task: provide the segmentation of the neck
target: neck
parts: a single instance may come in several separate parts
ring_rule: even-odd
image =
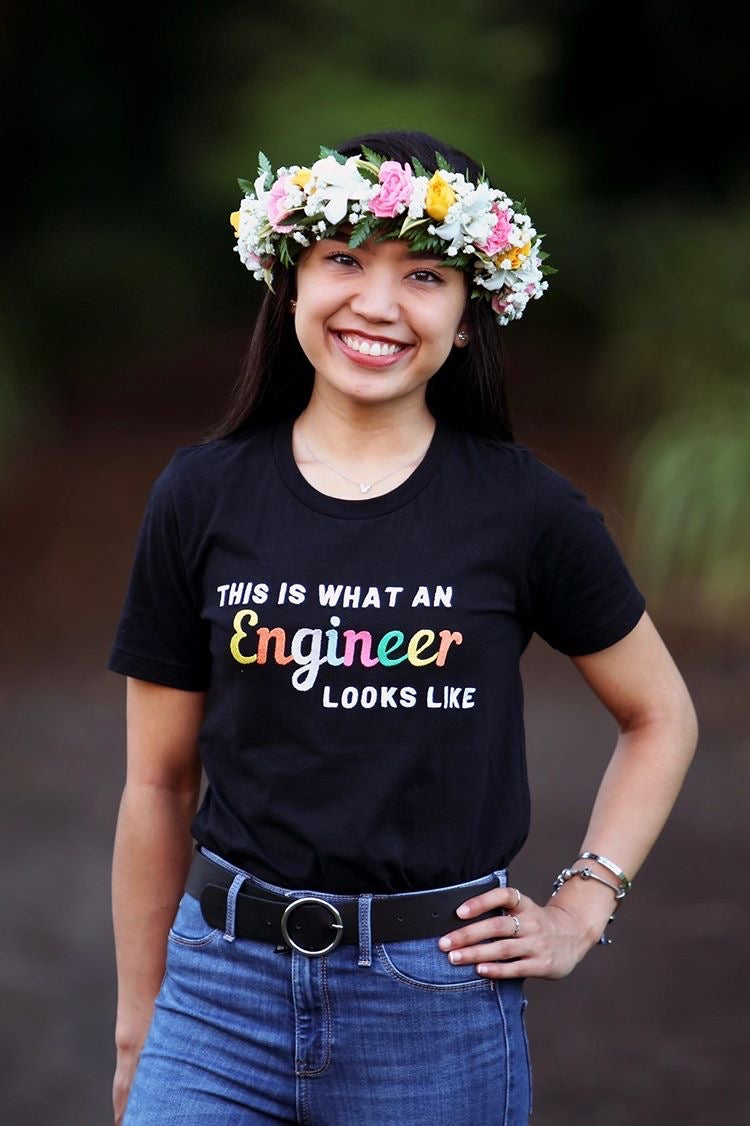
[[[332,401],[314,391],[308,404],[298,419],[295,427],[302,432],[316,453],[335,459],[378,467],[384,462],[394,463],[419,454],[429,443],[435,428],[435,420],[423,400],[414,403],[388,404],[356,404]]]

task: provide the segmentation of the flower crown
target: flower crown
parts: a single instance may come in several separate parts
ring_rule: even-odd
[[[451,167],[441,154],[435,153],[437,169],[431,174],[414,156],[409,165],[388,160],[363,145],[361,154],[348,157],[324,147],[311,167],[289,166],[274,172],[268,158],[260,152],[258,176],[253,184],[241,178],[237,182],[246,195],[230,218],[238,240],[235,249],[254,277],[271,287],[274,262],[291,267],[302,249],[314,241],[333,236],[344,223],[352,227],[348,246],[353,250],[367,240],[406,239],[413,250],[444,257],[447,264],[472,272],[472,297],[489,299],[501,326],[521,317],[529,300],[540,298],[549,285],[544,276],[557,271],[541,263],[549,256],[540,249],[542,236],[536,233],[523,203],[514,202],[501,190],[490,186],[483,175],[475,185]]]

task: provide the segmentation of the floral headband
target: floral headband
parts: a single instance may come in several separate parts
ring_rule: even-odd
[[[501,326],[521,317],[529,300],[540,298],[549,285],[544,276],[557,271],[541,263],[548,257],[540,248],[542,236],[535,231],[523,203],[513,202],[502,190],[491,187],[483,177],[475,185],[453,170],[439,152],[435,154],[437,168],[432,174],[414,157],[410,165],[388,160],[364,146],[360,155],[348,157],[325,147],[311,167],[289,166],[274,172],[268,158],[260,152],[258,176],[253,184],[241,178],[237,182],[246,195],[230,218],[237,237],[236,249],[243,264],[271,288],[274,262],[291,267],[302,249],[314,241],[333,236],[343,223],[351,226],[349,245],[353,250],[367,240],[406,239],[413,250],[445,257],[446,263],[465,270],[472,266],[472,297],[489,299]]]

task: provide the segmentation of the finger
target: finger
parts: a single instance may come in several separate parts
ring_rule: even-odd
[[[521,940],[502,938],[495,941],[491,941],[450,951],[448,957],[452,964],[476,964],[501,960],[509,960],[528,956],[534,952],[530,944]]]
[[[493,889],[478,896],[468,899],[457,908],[456,914],[461,918],[470,918],[484,913],[490,910],[502,907],[516,912],[524,907],[527,897],[521,896],[520,906],[518,902],[519,892],[514,888],[505,887]]]
[[[476,964],[476,972],[483,977],[490,979],[508,979],[532,977],[545,977],[546,973],[541,965],[532,957],[522,957],[514,960],[498,961],[486,961]]]
[[[460,928],[441,937],[438,944],[441,950],[447,951],[455,948],[468,946],[487,939],[498,938],[512,938],[520,931],[520,920],[516,921],[514,915],[503,915],[481,920],[466,927]]]

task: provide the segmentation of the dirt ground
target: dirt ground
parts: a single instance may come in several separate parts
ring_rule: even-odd
[[[183,434],[162,429],[134,449],[124,426],[101,437],[74,435],[26,458],[4,485],[2,619],[5,629],[0,696],[5,784],[0,797],[4,901],[2,984],[2,1121],[30,1126],[97,1126],[108,1123],[115,985],[108,894],[111,841],[124,768],[124,682],[104,669],[145,490]],[[571,977],[561,982],[530,981],[528,1018],[534,1073],[536,1126],[742,1126],[750,1120],[746,967],[750,929],[747,830],[750,653],[736,646],[686,645],[665,634],[694,697],[702,725],[699,752],[676,810],[612,928],[613,946],[594,949]],[[554,874],[575,855],[599,775],[614,743],[615,726],[566,659],[534,639],[524,658],[528,744],[533,802],[532,837],[512,869],[512,882],[536,899],[546,898]]]

